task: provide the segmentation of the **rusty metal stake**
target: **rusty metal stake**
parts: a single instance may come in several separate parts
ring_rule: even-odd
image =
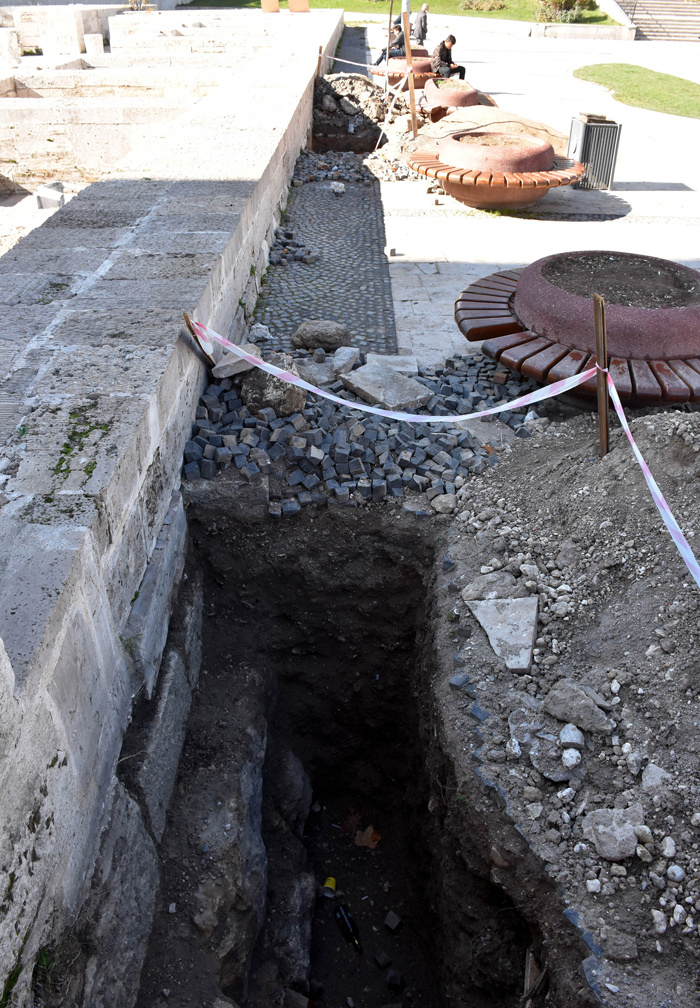
[[[607,374],[598,369],[597,376],[597,394],[598,416],[600,448],[599,455],[602,459],[608,452],[608,434],[609,430],[608,417],[609,402],[608,397]],[[607,338],[604,298],[598,294],[593,294],[594,308],[595,345],[596,359],[600,368],[608,369]]]
[[[316,74],[316,78],[320,78],[322,76],[321,71],[322,62],[323,54],[323,47],[319,45],[318,54],[317,67]]]
[[[408,12],[404,10],[403,15],[404,40],[409,84],[409,93],[412,129],[413,138],[417,138],[417,123],[415,99],[415,89],[412,65],[412,56],[410,36],[410,28]]]

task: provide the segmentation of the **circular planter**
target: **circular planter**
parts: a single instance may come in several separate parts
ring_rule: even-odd
[[[437,147],[438,155],[443,162],[461,169],[497,172],[528,172],[547,171],[553,167],[554,153],[550,143],[517,134],[466,131],[449,135],[439,140]]]
[[[425,97],[428,105],[448,108],[465,107],[479,104],[478,92],[467,82],[440,79],[436,77],[427,81],[425,85]]]
[[[593,296],[606,281],[606,316],[609,356],[642,360],[693,358],[700,355],[700,275],[697,271],[673,262],[648,256],[598,250],[567,253],[545,257],[533,263],[524,270],[518,282],[513,306],[516,317],[528,329],[543,337],[589,352],[593,349]],[[619,272],[626,293],[618,299],[629,303],[615,303],[613,271]],[[587,275],[591,291],[584,294],[571,292],[582,288],[577,276]],[[675,306],[663,307],[664,301]],[[634,296],[635,285],[640,293]]]
[[[437,180],[447,194],[467,206],[480,209],[523,209],[531,206],[548,193],[550,188],[569,185],[581,177],[585,171],[585,166],[568,158],[552,157],[550,145],[528,136],[500,134],[514,137],[519,143],[510,145],[510,154],[519,152],[520,164],[535,163],[540,156],[549,166],[548,170],[526,170],[504,167],[503,149],[487,146],[479,151],[478,145],[467,145],[454,140],[454,135],[449,135],[438,142],[438,150],[419,150],[407,155],[407,163],[417,174]]]

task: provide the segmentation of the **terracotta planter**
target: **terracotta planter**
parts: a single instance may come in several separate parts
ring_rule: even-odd
[[[422,89],[425,85],[426,81],[435,76],[431,70],[430,59],[422,58],[413,58],[413,71],[414,85],[416,89]],[[407,65],[405,58],[391,58],[388,62],[387,67],[387,72],[390,86],[396,86],[406,73]],[[407,79],[404,83],[402,90],[408,90],[409,86]]]
[[[436,78],[427,81],[425,88],[425,97],[428,105],[449,108],[472,106],[479,103],[478,92],[467,82],[446,81]]]
[[[440,160],[459,169],[486,171],[497,173],[510,172],[526,172],[547,171],[551,169],[554,163],[554,152],[551,144],[521,134],[495,133],[482,133],[474,131],[466,131],[445,136],[438,141],[437,149]],[[469,143],[461,143],[461,137],[474,137],[483,142]],[[488,142],[490,138],[496,138],[501,144]]]
[[[309,12],[310,10],[309,0],[289,0],[288,8],[290,12]]]
[[[280,9],[279,4],[279,0],[261,0],[261,8],[263,12],[279,12]]]
[[[640,257],[633,253],[593,251],[582,251],[544,257],[525,268],[518,282],[514,302],[515,316],[529,329],[541,336],[581,350],[593,352],[593,298],[573,294],[552,282],[547,276],[550,265],[565,257],[569,261],[584,257],[614,257],[618,260],[636,262]],[[674,308],[646,308],[614,303],[608,299],[605,304],[609,354],[613,357],[653,360],[664,358],[668,360],[695,358],[700,355],[700,303]],[[700,275],[697,271],[673,262],[644,255],[652,274],[666,274],[672,282],[697,288],[700,283]]]

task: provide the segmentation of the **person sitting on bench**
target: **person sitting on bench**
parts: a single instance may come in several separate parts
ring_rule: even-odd
[[[450,35],[436,47],[431,58],[431,68],[434,73],[443,78],[449,78],[458,74],[461,81],[465,79],[465,68],[452,62],[452,56],[451,51],[456,41],[454,35]]]
[[[389,51],[389,58],[405,57],[405,38],[404,33],[399,26],[392,26],[393,37],[391,40]],[[386,57],[386,51],[384,49],[374,63],[374,65],[379,65]]]

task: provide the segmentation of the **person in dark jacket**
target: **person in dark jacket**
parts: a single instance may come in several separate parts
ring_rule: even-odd
[[[450,35],[436,47],[431,58],[431,68],[434,73],[444,78],[449,78],[455,75],[459,75],[460,80],[465,80],[465,68],[452,62],[452,55],[451,51],[456,41],[454,35]]]
[[[397,26],[392,26],[392,32],[393,36],[389,51],[389,58],[405,57],[405,36],[403,31]],[[382,50],[378,58],[375,60],[374,65],[378,65],[386,58],[386,51]]]
[[[424,42],[427,35],[427,14],[429,7],[427,3],[422,5],[420,12],[416,16],[413,27],[413,35],[418,42],[422,45]]]

